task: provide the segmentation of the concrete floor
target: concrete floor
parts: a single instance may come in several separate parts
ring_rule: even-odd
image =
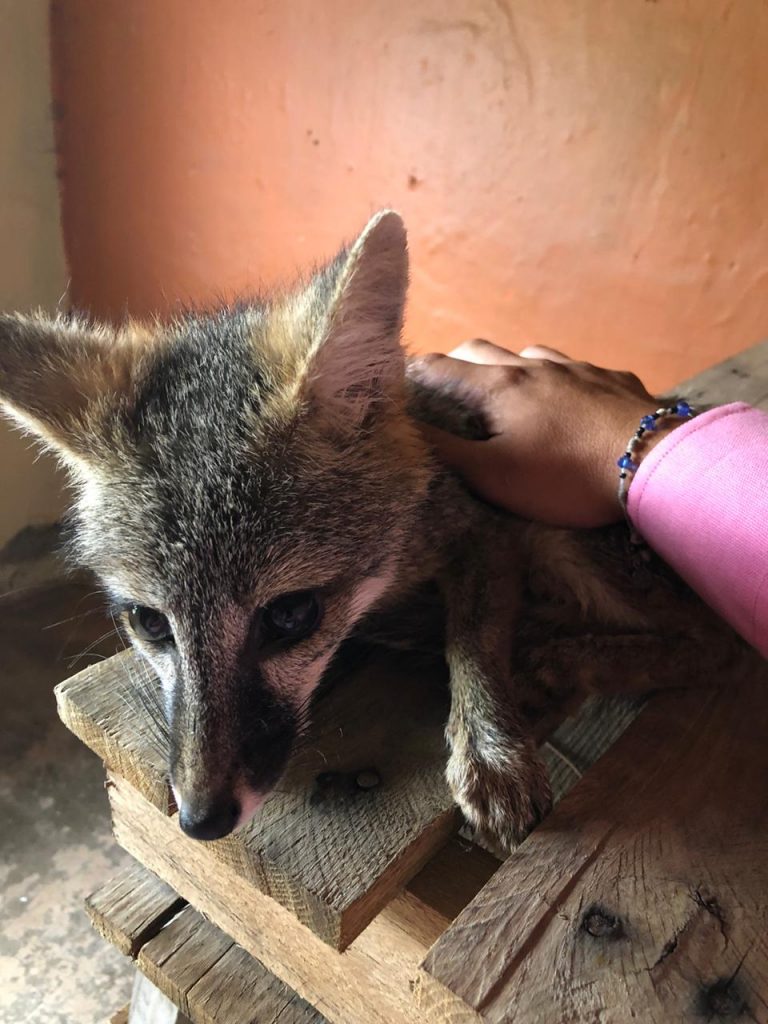
[[[101,641],[91,654],[76,657],[113,627],[84,585],[60,582],[45,586],[24,586],[0,597],[0,1023],[5,1024],[98,1024],[128,1001],[133,971],[131,964],[93,931],[83,909],[83,897],[130,860],[116,845],[111,836],[101,763],[58,721],[52,689],[56,683],[117,647],[114,636]]]

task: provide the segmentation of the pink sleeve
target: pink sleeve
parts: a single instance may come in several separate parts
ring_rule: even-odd
[[[698,593],[752,645],[768,656],[768,415],[745,404],[737,403],[707,411],[672,431],[641,462],[628,494],[628,512],[638,532]]]

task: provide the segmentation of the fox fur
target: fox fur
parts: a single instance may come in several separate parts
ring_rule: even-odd
[[[355,243],[291,291],[166,323],[97,325],[76,316],[0,315],[0,400],[7,414],[61,457],[74,485],[73,527],[76,557],[100,577],[134,644],[161,679],[171,740],[169,772],[185,829],[203,839],[221,836],[247,820],[279,780],[297,738],[307,726],[313,694],[342,643],[353,635],[403,646],[441,644],[450,672],[451,710],[446,728],[448,782],[469,823],[510,849],[548,810],[551,790],[518,702],[522,673],[553,671],[559,642],[564,674],[630,671],[632,639],[658,639],[669,674],[726,663],[734,639],[663,569],[639,587],[623,529],[581,534],[530,524],[480,503],[437,460],[418,427],[423,420],[469,435],[483,427],[466,396],[430,393],[406,360],[400,339],[408,278],[406,233],[399,215],[385,210],[371,220]],[[264,642],[264,611],[295,594],[308,595],[320,619],[311,631],[294,642]],[[135,631],[131,617],[135,608],[161,612],[169,634],[158,641]],[[529,653],[550,643],[554,661],[542,666]]]

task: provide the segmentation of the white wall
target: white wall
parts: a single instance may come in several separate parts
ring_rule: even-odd
[[[68,286],[60,232],[49,78],[48,0],[0,0],[0,309],[55,308]],[[49,456],[38,458],[27,442],[3,423],[0,427],[0,545],[27,524],[51,522],[59,518],[63,505],[60,480]]]

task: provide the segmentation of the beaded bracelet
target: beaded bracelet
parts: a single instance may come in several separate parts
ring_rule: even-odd
[[[643,416],[637,430],[631,438],[624,453],[616,462],[620,470],[619,476],[618,497],[620,503],[626,514],[628,491],[629,487],[628,480],[639,468],[639,464],[633,457],[645,434],[657,430],[659,426],[659,421],[671,418],[690,419],[696,414],[696,410],[685,400],[681,399],[671,406],[659,408],[654,412]]]

